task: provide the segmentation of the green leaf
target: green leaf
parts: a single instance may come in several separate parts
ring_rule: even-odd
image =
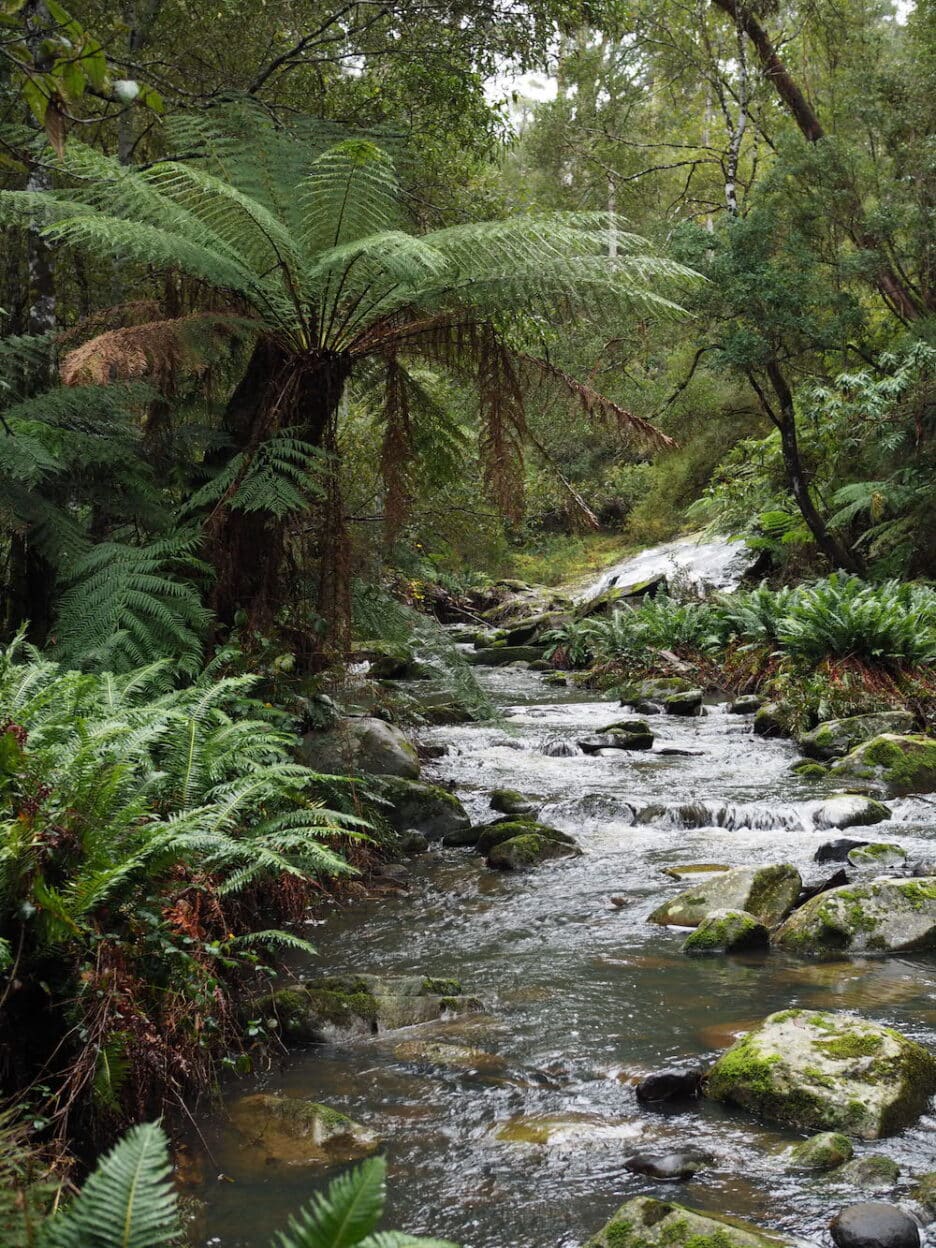
[[[288,1230],[279,1235],[280,1248],[352,1248],[373,1231],[382,1213],[385,1199],[386,1162],[381,1158],[372,1158],[351,1171],[333,1180],[326,1192],[317,1194],[306,1208],[290,1221]]]

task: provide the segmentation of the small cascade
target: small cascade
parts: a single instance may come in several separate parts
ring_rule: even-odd
[[[766,831],[776,829],[804,831],[813,829],[813,819],[811,811],[803,807],[790,806],[772,806],[760,803],[742,804],[725,803],[715,800],[700,800],[695,802],[668,806],[651,805],[641,812],[639,821],[676,829],[693,829],[715,827],[730,830],[751,830]]]
[[[545,741],[541,748],[541,752],[548,757],[572,757],[580,755],[582,751],[575,742],[560,738],[554,737]]]
[[[755,557],[743,542],[723,538],[707,539],[698,533],[646,549],[608,569],[580,595],[581,601],[589,601],[611,588],[642,584],[660,577],[677,577],[720,590],[735,590],[746,571],[751,567]]]

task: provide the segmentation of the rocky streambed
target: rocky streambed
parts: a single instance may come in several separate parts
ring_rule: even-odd
[[[539,673],[508,666],[478,671],[504,714],[499,723],[425,729],[422,781],[454,787],[475,825],[536,815],[567,849],[488,867],[461,820],[448,835],[390,872],[380,896],[324,920],[308,933],[321,957],[306,973],[312,988],[279,1004],[295,1044],[283,1066],[232,1092],[231,1110],[201,1122],[206,1244],[254,1248],[336,1170],[354,1122],[362,1127],[347,1156],[382,1147],[389,1159],[391,1223],[475,1248],[576,1248],[591,1239],[610,1248],[650,1245],[831,1244],[829,1219],[854,1202],[904,1207],[925,1223],[926,1203],[917,1182],[936,1167],[931,1052],[936,1051],[936,958],[917,937],[923,914],[911,865],[936,859],[936,805],[931,794],[886,801],[884,807],[835,796],[835,778],[817,780],[790,771],[800,752],[791,743],[755,735],[747,710],[708,699],[704,715],[653,715],[651,748],[614,704],[549,685]],[[329,1108],[303,1116],[309,1149],[276,1148],[284,1096]],[[766,936],[793,902],[829,885],[784,921],[788,937],[767,947]],[[901,1230],[870,1209],[864,1226],[899,1248]],[[714,1226],[707,1215],[744,1219],[762,1231]],[[713,1069],[717,1096],[698,1096],[699,1072]],[[623,720],[630,742],[594,742]],[[812,1045],[791,1076],[787,1058]],[[847,1244],[854,1226],[835,1232]]]

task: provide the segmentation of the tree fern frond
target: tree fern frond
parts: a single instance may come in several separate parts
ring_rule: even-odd
[[[331,1182],[326,1192],[317,1194],[301,1212],[290,1220],[287,1231],[281,1233],[276,1240],[280,1248],[352,1248],[373,1231],[382,1214],[385,1201],[386,1162],[381,1158],[372,1158],[362,1163],[355,1169],[339,1176]]]

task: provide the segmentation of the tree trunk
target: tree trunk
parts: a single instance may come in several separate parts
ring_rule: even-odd
[[[749,378],[766,414],[779,431],[783,458],[791,490],[800,512],[818,547],[833,567],[860,575],[863,570],[860,561],[848,547],[842,545],[830,531],[824,519],[813,502],[799,451],[793,394],[779,365],[775,360],[768,362],[766,371],[779,406],[779,411],[772,405],[754,376],[749,374]]]

